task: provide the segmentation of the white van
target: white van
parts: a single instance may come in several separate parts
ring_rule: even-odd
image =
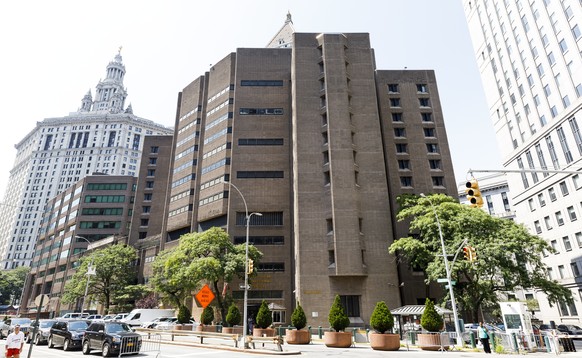
[[[138,326],[145,322],[149,322],[154,320],[155,318],[164,317],[171,317],[175,316],[175,310],[171,309],[134,309],[128,314],[129,315],[120,321],[125,323],[131,326]]]

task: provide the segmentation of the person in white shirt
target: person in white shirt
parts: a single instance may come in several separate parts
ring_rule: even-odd
[[[20,358],[20,354],[23,348],[25,338],[23,333],[20,330],[20,325],[15,325],[14,332],[10,333],[6,339],[6,352],[5,357],[8,358],[14,357],[15,358]]]

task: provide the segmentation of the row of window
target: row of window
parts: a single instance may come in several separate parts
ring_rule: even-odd
[[[429,93],[427,84],[416,84],[417,93],[422,93],[424,94]],[[387,85],[388,89],[388,92],[391,93],[400,93],[399,88],[399,84],[389,84]]]
[[[399,98],[391,98],[389,99],[390,107],[395,108],[400,108],[401,106],[401,99]],[[419,106],[422,107],[430,107],[430,99],[428,98],[419,98]]]
[[[537,168],[548,169],[548,167],[542,147],[541,141],[534,145],[540,166],[536,167],[533,156],[530,150],[529,150],[524,153],[529,169],[535,169]],[[573,163],[574,158],[570,149],[564,129],[560,125],[556,130],[563,156],[567,164]],[[551,133],[545,137],[546,146],[554,169],[558,170],[560,167],[560,162]],[[579,154],[582,155],[582,134],[575,118],[571,118],[569,121],[570,126]],[[521,173],[522,183],[526,189],[530,187],[528,175],[525,173]],[[534,172],[530,174],[534,184],[539,181],[538,173]],[[524,169],[524,163],[522,158],[517,158],[517,163],[520,169]],[[545,177],[549,176],[549,172],[541,174]],[[577,189],[579,184],[578,182]]]
[[[413,186],[413,177],[409,176],[401,176],[400,179],[400,183],[403,188],[412,188]],[[435,176],[431,177],[433,187],[444,187],[445,185],[443,176]]]
[[[396,143],[395,145],[397,154],[408,154],[408,144],[406,143]],[[437,143],[427,143],[426,146],[428,154],[438,154],[439,152],[439,148]]]
[[[436,138],[436,129],[434,128],[423,128],[424,137],[427,138]],[[397,138],[406,138],[406,129],[404,128],[394,128],[394,136]]]
[[[86,190],[126,190],[127,188],[127,183],[88,183],[87,186]]]
[[[557,183],[560,190],[562,197],[568,196],[570,192],[568,184],[566,180]],[[582,186],[582,180],[579,175],[580,174],[576,174],[571,177],[572,183],[574,186],[575,190],[579,190]],[[537,196],[537,202],[540,208],[546,206],[546,197],[544,192],[540,192]],[[557,201],[557,196],[556,191],[554,187],[547,188],[547,194],[551,202]],[[537,207],[535,202],[533,198],[528,199],[528,204],[530,211],[535,211]]]
[[[429,159],[428,162],[430,171],[431,170],[442,170],[442,167],[441,160],[435,159]],[[398,169],[401,170],[411,170],[412,168],[410,160],[398,160]]]
[[[404,113],[399,112],[396,112],[392,113],[392,122],[396,123],[400,123],[404,122]],[[432,113],[430,112],[422,112],[424,113],[420,113],[420,117],[421,121],[426,122],[432,122]]]

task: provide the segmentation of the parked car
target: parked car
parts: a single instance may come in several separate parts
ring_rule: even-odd
[[[134,309],[124,318],[119,321],[126,323],[131,326],[140,326],[142,323],[150,321],[158,317],[171,317],[175,315],[175,310],[171,309]]]
[[[110,321],[114,319],[115,317],[115,315],[106,315],[102,317],[102,320],[105,321]]]
[[[82,347],[82,340],[84,333],[88,327],[88,324],[86,320],[63,320],[61,321],[57,321],[51,328],[48,340],[48,347],[53,348],[56,346],[62,346],[65,351]]]
[[[561,324],[556,327],[559,332],[571,335],[582,335],[582,328],[576,325],[569,325]]]
[[[141,346],[141,336],[133,331],[129,325],[121,322],[93,322],[85,332],[82,344],[82,351],[85,355],[90,354],[91,350],[101,350],[104,357],[114,355],[119,355],[121,350],[126,353],[139,353]]]
[[[166,322],[174,320],[178,320],[177,319],[176,317],[159,317],[151,321],[142,323],[140,327],[143,328],[155,328],[156,326],[157,325],[163,323],[161,322]]]
[[[544,331],[551,331],[552,329],[550,325],[546,324],[542,324],[539,326],[539,330],[543,332]]]
[[[14,331],[14,327],[16,324],[20,325],[20,331],[27,337],[30,331],[31,319],[24,317],[15,317],[10,319],[4,324],[0,330],[0,338],[7,337],[10,333]]]
[[[90,315],[87,313],[67,313],[57,318],[61,320],[72,319],[85,319]]]
[[[91,321],[96,320],[101,320],[103,316],[98,314],[94,314],[96,315],[90,315],[86,317],[86,319]]]
[[[124,319],[128,316],[129,313],[119,313],[115,315],[112,319],[114,321],[118,321]]]
[[[42,319],[37,323],[36,321],[32,323],[31,331],[28,336],[28,341],[32,340],[32,331],[36,325],[38,327],[37,332],[34,338],[34,344],[38,345],[48,343],[48,338],[50,334],[50,330],[57,321],[53,319]]]
[[[174,330],[176,326],[180,325],[180,323],[178,323],[178,319],[175,317],[170,318],[172,319],[162,322],[158,323],[154,328],[156,329],[165,330]],[[190,319],[188,323],[188,324],[192,324],[193,326],[197,326],[198,324],[195,320],[191,319]]]

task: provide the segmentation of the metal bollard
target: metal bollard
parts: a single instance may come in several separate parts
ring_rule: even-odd
[[[318,329],[318,333],[319,339],[322,339],[323,333],[323,331],[322,326],[319,326]]]
[[[516,336],[516,333],[512,333],[511,335],[512,341],[513,346],[516,352],[519,352],[519,348]]]
[[[216,332],[218,333],[222,332],[222,327],[224,326],[220,325],[216,325]]]
[[[357,328],[353,328],[352,333],[353,337],[353,341],[356,342]]]
[[[550,341],[548,337],[549,336],[543,336],[544,343],[547,351],[549,353],[551,352],[551,348]]]
[[[370,343],[369,342],[369,334],[370,330],[368,327],[366,330],[366,342]]]
[[[471,330],[470,335],[470,342],[471,346],[473,349],[476,348],[476,343],[474,331],[473,333]]]
[[[407,333],[411,336],[410,337],[411,345],[415,345],[416,336],[415,332],[411,332],[413,331]]]

